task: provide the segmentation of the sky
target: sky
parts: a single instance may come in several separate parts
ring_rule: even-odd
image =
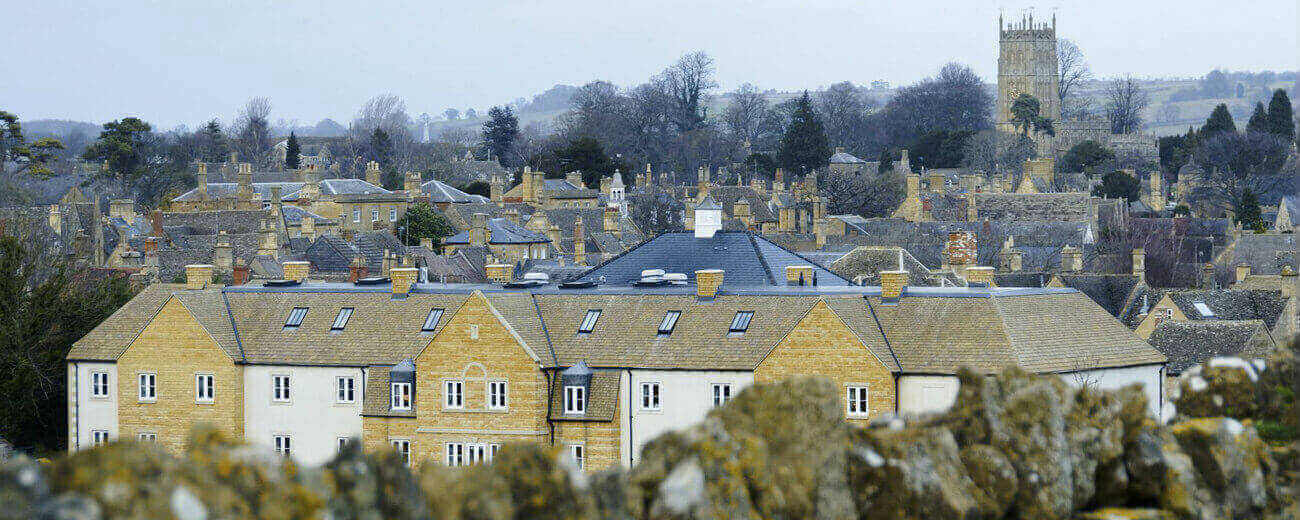
[[[1015,20],[1031,7],[1039,21],[1057,15],[1058,35],[1077,42],[1097,76],[1192,77],[1218,67],[1234,70],[1297,69],[1297,0],[1102,0],[1037,3],[1026,1],[835,0],[737,1],[677,0],[631,2],[550,0],[418,1],[202,1],[0,1],[7,22],[0,43],[0,109],[17,113],[23,120],[54,118],[101,122],[131,115],[168,129],[183,123],[192,128],[213,117],[229,123],[249,97],[267,96],[273,104],[272,117],[310,125],[327,116],[345,124],[369,97],[389,92],[403,98],[411,115],[472,107],[479,109],[539,93],[557,83],[579,85],[598,78],[628,87],[644,81],[683,54],[701,49],[715,58],[720,93],[746,82],[780,90],[812,89],[845,80],[860,84],[882,79],[900,86],[934,74],[948,60],[968,64],[990,83],[996,77],[998,13]]]

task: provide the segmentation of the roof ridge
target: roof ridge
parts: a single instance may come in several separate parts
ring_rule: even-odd
[[[243,348],[239,330],[233,317],[233,312],[230,307],[229,301],[224,286],[221,290],[222,302],[225,307],[227,318],[230,322],[232,333],[235,339],[236,345],[239,351],[240,357],[240,361],[246,360],[246,354]]]
[[[755,255],[759,261],[765,275],[770,284],[776,285],[776,281],[771,273],[771,269],[763,255],[759,252],[757,243],[754,235],[751,232],[748,236],[750,243]]]

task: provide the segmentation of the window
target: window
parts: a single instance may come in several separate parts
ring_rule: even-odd
[[[109,372],[92,372],[91,376],[91,397],[104,398],[109,397]]]
[[[353,222],[360,222],[361,220],[361,211],[359,210],[354,210],[353,213]]]
[[[486,444],[476,443],[476,444],[466,444],[467,459],[465,464],[470,465],[480,465],[485,464],[491,461],[494,451]]]
[[[196,374],[196,402],[210,403],[214,401],[215,386],[214,383],[215,376],[211,374]]]
[[[389,209],[389,218],[390,222],[395,222],[397,219],[397,210],[393,209]]]
[[[446,381],[444,385],[444,408],[457,409],[463,408],[463,381]]]
[[[681,313],[680,311],[668,311],[661,322],[658,330],[658,334],[663,335],[667,335],[672,333],[679,318]]]
[[[393,410],[411,410],[411,383],[391,383],[391,406]]]
[[[860,418],[869,416],[868,388],[865,386],[847,386],[847,416]]]
[[[580,334],[591,333],[602,311],[598,309],[593,309],[587,311],[587,312],[577,331]]]
[[[289,329],[295,329],[300,326],[308,310],[307,308],[297,307],[292,309],[287,318],[284,325],[284,328]]]
[[[285,456],[289,456],[291,453],[291,437],[286,435],[276,435],[274,438],[274,448],[276,453]]]
[[[331,326],[331,331],[339,331],[344,329],[349,319],[353,312],[354,308],[341,308]]]
[[[405,464],[409,466],[411,462],[410,451],[411,446],[409,440],[403,439],[391,439],[391,444],[395,452],[402,456]]]
[[[286,375],[273,375],[273,393],[272,400],[276,402],[290,402],[290,376]]]
[[[338,437],[336,446],[337,452],[342,452],[348,445],[350,441],[349,437]]]
[[[109,442],[109,432],[106,430],[91,430],[91,436],[92,446],[98,446],[106,444]]]
[[[585,457],[585,449],[583,445],[569,445],[569,454],[572,461],[579,470],[584,469]]]
[[[731,397],[731,384],[723,383],[719,384],[713,384],[712,386],[713,406],[717,407],[725,404]]]
[[[445,310],[441,308],[436,308],[430,310],[421,330],[423,332],[433,332],[436,328]]]
[[[336,377],[337,394],[336,399],[337,403],[355,403],[355,378],[350,376]]]
[[[508,404],[507,397],[508,394],[507,383],[503,381],[493,381],[488,383],[488,398],[487,407],[490,409],[502,410],[507,408]]]
[[[156,374],[152,373],[141,373],[138,377],[138,400],[141,402],[156,402]]]
[[[371,221],[378,221],[379,219],[379,210],[375,209],[371,211]]]
[[[742,334],[747,331],[749,325],[754,313],[751,311],[738,311],[733,319],[729,329],[729,333],[736,335]]]
[[[468,328],[468,332],[470,339],[475,339],[476,341],[479,337],[479,324],[471,324]]]
[[[569,414],[581,414],[585,413],[586,396],[586,388],[582,386],[566,386],[564,389],[564,413]]]
[[[1194,308],[1200,313],[1202,317],[1209,318],[1214,318],[1215,314],[1203,301],[1197,301],[1193,302]]]
[[[465,456],[464,451],[464,444],[460,443],[448,443],[444,446],[446,447],[445,464],[449,467],[455,467],[464,465]]]
[[[647,382],[641,384],[641,409],[646,410],[657,411],[661,409],[660,394],[660,384],[657,382]]]
[[[137,440],[141,442],[156,442],[156,433],[139,433],[137,436]]]

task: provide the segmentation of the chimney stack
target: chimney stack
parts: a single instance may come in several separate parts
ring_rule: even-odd
[[[186,289],[198,290],[206,288],[211,283],[214,266],[207,264],[191,264],[185,266],[186,278]]]
[[[351,260],[349,267],[349,282],[355,283],[358,280],[367,276],[367,266],[365,260],[362,256],[356,256]]]
[[[484,213],[475,213],[471,216],[470,243],[470,247],[482,247],[488,244],[490,236],[487,215]]]
[[[882,300],[889,301],[896,301],[899,299],[909,283],[909,273],[904,270],[880,271],[881,291]]]
[[[987,266],[972,266],[965,269],[965,276],[968,287],[991,287],[995,286],[994,279],[994,268]]]
[[[229,236],[224,230],[218,232],[214,252],[213,263],[219,272],[224,272],[230,270],[233,265],[232,247]]]
[[[814,268],[810,265],[790,265],[785,268],[787,285],[796,285],[800,286],[809,285],[813,285]]]
[[[1217,289],[1216,271],[1213,263],[1206,262],[1202,268],[1202,288],[1207,289]]]
[[[282,265],[284,279],[296,281],[301,283],[305,283],[309,280],[310,262],[306,261],[284,261]]]
[[[196,189],[199,200],[206,201],[207,199],[207,189],[208,185],[207,178],[207,168],[205,163],[199,162],[196,174]]]
[[[1235,268],[1235,281],[1239,283],[1243,282],[1251,273],[1251,265],[1243,262],[1236,265]]]
[[[583,220],[581,213],[575,214],[573,245],[574,265],[585,265],[585,238]]]
[[[710,299],[715,298],[722,283],[724,278],[724,271],[720,269],[695,270],[697,293],[697,297],[701,299]]]
[[[1061,271],[1068,273],[1077,273],[1083,271],[1083,263],[1081,250],[1075,247],[1067,245],[1061,249],[1060,255],[1061,257]]]
[[[365,180],[371,184],[378,186],[382,185],[381,173],[379,165],[376,161],[369,161],[366,166],[365,173]]]
[[[1140,281],[1145,281],[1145,252],[1143,248],[1134,248],[1131,253],[1132,261],[1132,274],[1137,276]]]
[[[391,288],[394,297],[402,297],[408,295],[417,279],[419,270],[420,269],[412,267],[398,267],[390,270]]]
[[[234,265],[232,269],[232,285],[244,285],[251,279],[251,271],[249,267],[242,258],[234,260]]]
[[[508,264],[493,263],[485,265],[485,274],[490,283],[506,283],[511,280],[513,273],[513,267]]]

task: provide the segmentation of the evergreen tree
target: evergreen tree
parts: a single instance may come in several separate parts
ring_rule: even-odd
[[[394,226],[396,236],[407,245],[418,245],[423,238],[433,238],[436,252],[441,249],[441,242],[443,238],[454,234],[455,230],[443,215],[426,202],[417,202],[409,207],[405,213],[398,219]]]
[[[1225,132],[1235,133],[1237,131],[1232,117],[1225,104],[1219,104],[1212,112],[1206,123],[1200,130],[1200,137],[1209,137],[1215,134]]]
[[[1269,105],[1267,117],[1269,132],[1280,135],[1291,141],[1295,140],[1294,112],[1286,91],[1278,88],[1274,93]]]
[[[1246,189],[1243,193],[1236,209],[1236,214],[1235,218],[1238,223],[1242,224],[1243,228],[1259,231],[1264,231],[1264,225],[1260,208],[1257,197],[1250,189]]]
[[[389,167],[393,152],[393,143],[387,132],[379,128],[375,128],[371,135],[369,142],[369,159],[378,162],[381,167]]]
[[[822,125],[813,109],[809,95],[806,90],[797,101],[790,122],[781,140],[777,155],[777,164],[791,172],[805,173],[827,165],[831,154],[829,140]]]
[[[230,145],[217,120],[213,119],[206,123],[203,128],[198,131],[198,151],[199,159],[204,162],[220,162],[225,160],[230,151]]]
[[[1247,129],[1248,132],[1266,132],[1270,131],[1268,117],[1263,104],[1260,101],[1256,106],[1248,122]]]
[[[518,120],[509,106],[502,107],[495,106],[489,109],[488,115],[489,119],[483,125],[482,136],[491,154],[497,158],[504,167],[513,166],[510,153],[519,134],[518,127]]]
[[[1054,136],[1054,125],[1051,119],[1040,116],[1041,107],[1040,102],[1036,97],[1026,94],[1021,94],[1015,100],[1011,109],[1012,119],[1022,131],[1023,135],[1027,137],[1031,129],[1036,132],[1041,132]]]
[[[1113,152],[1094,140],[1085,140],[1069,149],[1062,157],[1060,162],[1059,171],[1066,172],[1084,172],[1091,175],[1096,173],[1098,167],[1114,161],[1116,157]]]
[[[1134,177],[1122,171],[1115,170],[1104,175],[1101,184],[1095,187],[1092,192],[1092,196],[1117,199],[1121,198],[1131,202],[1137,201],[1140,194],[1140,182]]]
[[[287,143],[286,151],[285,168],[290,169],[298,169],[300,166],[301,151],[299,143],[294,132],[292,131]]]

